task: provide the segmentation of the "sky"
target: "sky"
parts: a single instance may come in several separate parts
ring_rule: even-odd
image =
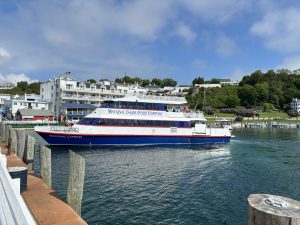
[[[79,80],[95,79],[97,80],[105,78],[113,80],[126,74],[133,77],[137,76],[146,79],[158,78],[163,79],[167,77],[177,80],[178,84],[190,84],[194,78],[200,76],[208,80],[212,78],[229,78],[233,80],[239,80],[243,77],[259,69],[265,72],[270,69],[287,69],[294,70],[300,68],[300,2],[288,0],[146,0],[52,0],[0,0],[0,83],[9,81],[13,82],[24,81],[44,81],[66,72],[71,72],[74,77]]]

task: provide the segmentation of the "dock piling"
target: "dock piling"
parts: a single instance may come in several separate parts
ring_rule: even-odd
[[[251,194],[248,198],[248,225],[300,225],[300,202],[292,199],[280,196],[276,196],[267,194]]]
[[[69,167],[69,177],[68,182],[67,201],[70,206],[71,206],[78,215],[81,215],[81,204],[83,193],[84,180],[85,168],[85,162],[84,158],[70,150],[69,151],[69,156],[70,160]]]
[[[17,156],[22,159],[24,159],[24,153],[26,142],[26,137],[27,131],[22,129],[20,130],[15,131],[17,132]]]
[[[33,166],[35,150],[35,145],[36,141],[35,138],[30,135],[27,135],[27,138],[25,152],[24,157],[25,155],[24,159],[25,163],[27,163],[29,166],[31,172],[33,170]]]
[[[10,138],[10,152],[15,153],[17,153],[17,133],[15,129],[11,129]]]
[[[50,188],[52,184],[51,181],[51,149],[47,148],[46,146],[42,146],[40,152],[40,171],[41,177]]]

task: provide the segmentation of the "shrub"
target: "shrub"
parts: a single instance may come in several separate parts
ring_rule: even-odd
[[[235,121],[243,121],[243,116],[236,116]]]

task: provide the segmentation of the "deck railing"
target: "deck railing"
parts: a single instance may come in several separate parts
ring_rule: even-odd
[[[140,94],[136,94],[137,97],[142,99],[153,100],[170,101],[182,102],[186,102],[186,101],[185,97],[171,96],[162,96],[150,95]]]
[[[1,123],[6,124],[12,125],[15,124],[56,124],[59,122],[57,121],[47,121],[45,120],[41,121],[43,120],[37,121],[25,121],[9,120],[5,120],[1,121]]]
[[[6,168],[6,156],[0,153],[0,225],[34,225],[36,224],[23,199],[20,194],[20,178],[14,179],[11,178]]]

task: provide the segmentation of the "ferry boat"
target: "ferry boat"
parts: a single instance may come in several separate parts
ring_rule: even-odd
[[[209,144],[230,142],[231,137],[231,133],[228,127],[210,127],[206,125],[206,120],[203,114],[199,112],[193,112],[188,109],[187,100],[183,97],[159,96],[136,94],[114,99],[107,100],[99,107],[72,126],[39,126],[35,127],[35,131],[50,145],[128,145],[169,144]]]

